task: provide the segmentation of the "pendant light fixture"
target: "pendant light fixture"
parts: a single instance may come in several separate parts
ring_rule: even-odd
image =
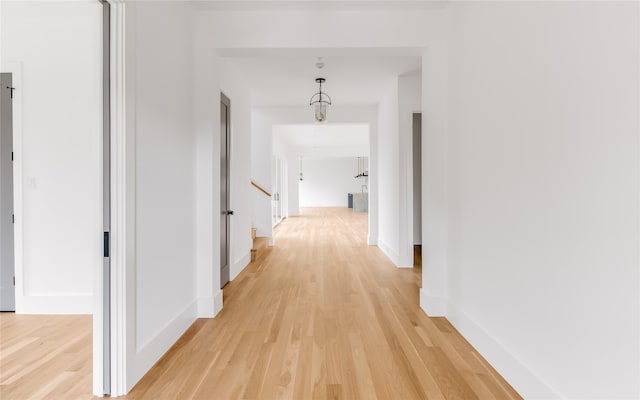
[[[326,93],[322,91],[322,84],[326,81],[325,78],[316,78],[315,81],[319,84],[319,88],[318,92],[313,95],[310,100],[310,105],[314,107],[315,120],[320,123],[325,122],[327,117],[327,106],[331,104],[331,100],[330,96]]]

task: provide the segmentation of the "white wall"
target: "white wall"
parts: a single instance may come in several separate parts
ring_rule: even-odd
[[[638,3],[607,2],[519,3],[455,3],[451,29],[449,144],[436,150],[448,153],[448,205],[449,257],[447,317],[525,398],[624,399],[639,398],[639,206],[639,16]]]
[[[379,188],[384,189],[379,191],[379,228],[378,245],[383,251],[396,265],[400,265],[399,232],[399,184],[398,180],[399,174],[399,132],[398,115],[399,111],[398,102],[398,78],[394,77],[387,82],[379,83],[385,87],[385,95],[378,106],[378,162],[379,176],[378,180]]]
[[[193,121],[196,138],[197,226],[197,247],[196,256],[198,268],[198,317],[213,317],[223,308],[222,293],[220,286],[220,92],[224,93],[231,100],[231,160],[230,173],[231,183],[230,194],[231,208],[234,212],[231,221],[231,257],[230,278],[234,279],[250,261],[252,208],[252,189],[251,185],[252,153],[250,94],[242,80],[224,58],[217,55],[206,32],[208,28],[200,14],[195,14],[192,21],[194,42],[192,82],[194,89]]]
[[[347,207],[348,203],[347,193],[361,193],[361,186],[367,182],[364,178],[355,178],[358,172],[357,161],[356,157],[337,157],[333,158],[303,158],[303,164],[304,180],[299,183],[299,191],[300,207]]]
[[[272,169],[273,143],[272,133],[273,125],[272,117],[268,111],[254,108],[251,113],[252,130],[251,135],[251,179],[272,194],[274,193],[271,173]],[[257,236],[272,238],[272,199],[253,187],[252,192],[253,205],[252,203],[252,224],[257,230]]]
[[[93,313],[93,276],[102,266],[102,101],[101,5],[96,2],[51,3],[47,2],[1,2],[1,48],[2,72],[13,72],[15,90],[14,108],[22,112],[14,116],[14,169],[16,232],[16,312],[21,313]]]
[[[399,241],[400,265],[407,266],[413,266],[414,226],[414,195],[413,172],[413,113],[421,111],[421,70],[414,73],[398,77],[398,111],[399,159],[398,191],[399,201],[398,219],[399,225]],[[421,218],[420,213],[416,218]]]
[[[251,118],[251,100],[249,90],[244,84],[241,77],[236,75],[232,67],[222,58],[220,72],[220,89],[231,99],[231,157],[230,176],[231,180],[230,197],[230,204],[234,214],[231,219],[231,259],[230,276],[232,280],[250,263],[250,252],[253,244],[251,239],[252,203],[252,192],[256,191],[250,185],[252,169]]]
[[[134,104],[133,127],[126,135],[135,136],[134,162],[129,165],[129,173],[135,181],[135,205],[131,211],[135,225],[134,231],[135,257],[128,279],[133,279],[127,290],[127,375],[126,388],[130,389],[194,321],[197,315],[196,279],[196,199],[195,172],[196,144],[192,126],[193,93],[191,80],[192,54],[190,13],[187,5],[175,3],[140,3],[129,3],[127,9],[129,46],[134,56],[127,82],[130,90],[127,101]],[[175,30],[167,30],[166,26],[174,26]]]

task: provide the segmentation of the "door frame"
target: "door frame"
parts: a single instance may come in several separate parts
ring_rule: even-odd
[[[11,148],[12,160],[11,165],[14,161],[14,150],[13,141],[15,138],[13,126],[13,121],[15,118],[13,103],[13,96],[16,86],[14,82],[14,74],[11,72],[5,72],[4,70],[0,70],[1,74],[8,74],[11,81],[10,86],[6,88],[0,88],[2,90],[11,89],[10,97],[11,107],[10,111],[11,117]],[[12,224],[11,229],[13,238],[13,246],[12,244],[14,254],[13,261],[13,310],[5,310],[15,312],[17,308],[16,303],[17,294],[16,293],[16,271],[15,254],[16,250],[15,241],[15,203],[13,203],[11,211],[13,215],[14,221]],[[12,164],[11,169],[11,198],[12,202],[15,202],[14,194],[15,190],[14,173],[14,168]]]
[[[227,283],[231,281],[231,268],[232,264],[231,249],[231,237],[232,239],[231,230],[232,218],[230,218],[231,214],[228,212],[234,213],[231,211],[231,154],[231,103],[230,98],[220,91],[220,103],[227,107],[225,131],[220,130],[220,138],[222,141],[223,135],[226,136],[225,145],[226,143],[226,191],[226,214],[223,215],[222,204],[220,208],[221,216],[220,229],[222,225],[222,219],[226,218],[226,249],[228,280],[223,283],[222,274],[223,274],[224,266],[222,262],[220,262],[220,289],[222,289]],[[220,148],[221,153],[220,156],[222,156],[222,148]],[[222,120],[222,114],[219,119]],[[222,187],[220,187],[221,192],[222,194]]]
[[[20,88],[22,88],[22,65],[18,62],[10,62],[2,61],[0,68],[1,73],[12,73],[12,85],[15,87],[12,104],[13,108],[12,112],[13,120],[13,150],[14,156],[13,171],[14,231],[14,264],[15,286],[15,313],[21,313],[24,303],[24,252],[23,229],[23,178],[23,167],[22,163],[23,155],[22,112],[22,94]]]

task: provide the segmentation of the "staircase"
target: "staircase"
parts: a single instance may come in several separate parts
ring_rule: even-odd
[[[251,236],[253,244],[251,251],[251,262],[256,261],[259,255],[264,252],[264,251],[268,246],[268,237],[256,237],[256,228],[251,228]]]

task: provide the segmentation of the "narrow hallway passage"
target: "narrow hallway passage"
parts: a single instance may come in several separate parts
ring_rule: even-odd
[[[371,247],[366,244],[367,215],[344,208],[306,208],[299,217],[285,219],[275,231],[275,247],[267,250],[224,289],[224,309],[216,318],[198,320],[126,397],[130,399],[390,399],[517,399],[521,398],[456,331],[444,318],[427,318],[419,306],[420,274],[410,269],[396,269],[377,247]]]

